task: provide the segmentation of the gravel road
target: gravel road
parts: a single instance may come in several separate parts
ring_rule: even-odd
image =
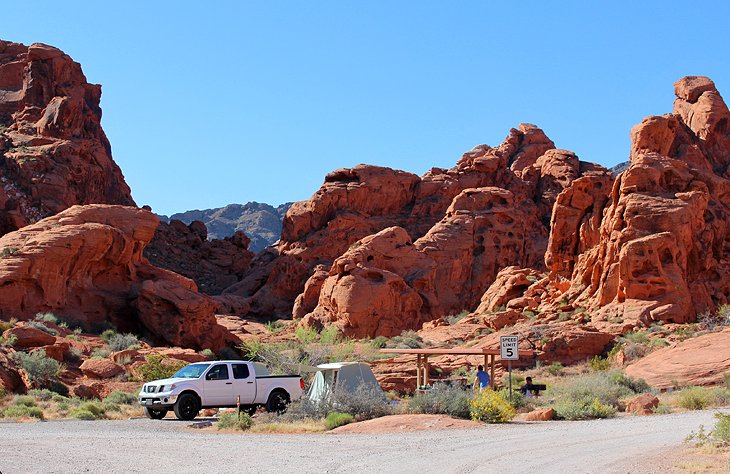
[[[714,425],[713,411],[697,411],[688,413],[577,422],[514,423],[506,425],[490,425],[469,429],[406,433],[290,435],[224,434],[187,429],[187,422],[140,420],[84,422],[66,421],[19,424],[0,423],[0,472],[4,474],[27,473],[96,473],[269,472],[420,472],[523,472],[666,472],[671,468],[647,460],[682,446],[683,439],[702,424],[709,428]]]

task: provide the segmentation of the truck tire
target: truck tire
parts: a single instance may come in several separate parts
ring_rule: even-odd
[[[246,413],[250,416],[252,416],[256,413],[258,406],[256,405],[241,405],[240,408],[240,412],[242,412]]]
[[[189,421],[194,419],[198,414],[201,408],[199,399],[193,393],[184,393],[179,396],[174,406],[174,411],[177,418],[181,420]]]
[[[280,390],[274,390],[269,396],[268,400],[266,404],[266,411],[274,413],[281,413],[286,412],[287,406],[290,402],[290,398],[287,392]]]
[[[164,418],[168,412],[168,410],[160,409],[154,409],[146,407],[144,407],[143,410],[146,417],[152,419],[159,420]]]

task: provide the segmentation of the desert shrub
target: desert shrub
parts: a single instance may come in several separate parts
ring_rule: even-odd
[[[104,359],[108,357],[109,356],[111,352],[108,348],[104,347],[100,348],[95,348],[93,349],[91,354],[91,358],[98,359]]]
[[[249,430],[253,423],[252,418],[247,413],[243,412],[235,413],[237,412],[225,412],[220,415],[217,427],[219,430],[224,429],[233,429],[243,431]]]
[[[187,365],[187,363],[176,359],[168,358],[158,354],[152,354],[147,356],[146,355],[145,363],[139,366],[137,370],[140,378],[145,382],[168,378]]]
[[[55,329],[54,328],[50,328],[40,321],[27,321],[26,325],[42,331],[47,333],[53,336],[58,336],[59,332]]]
[[[116,352],[132,348],[139,347],[139,341],[137,337],[133,334],[116,334],[109,338],[108,343],[109,347],[111,351]]]
[[[100,335],[109,330],[116,332],[116,328],[111,322],[107,321],[96,322],[91,324],[90,329],[91,333],[95,334]]]
[[[1,400],[7,396],[7,393],[4,387],[0,387],[0,400]]]
[[[69,395],[69,388],[65,385],[59,381],[54,379],[50,381],[48,385],[48,389],[58,395],[66,397]]]
[[[632,332],[627,333],[619,338],[620,341],[625,342],[631,342],[637,344],[648,344],[649,340],[648,336],[647,336],[646,332]]]
[[[470,408],[469,403],[473,396],[473,390],[449,386],[442,384],[435,384],[431,389],[417,394],[408,401],[408,411],[414,413],[437,414],[446,414],[450,416],[467,419],[470,418]]]
[[[351,414],[347,413],[336,412],[332,412],[327,415],[325,422],[325,425],[328,431],[338,427],[354,422],[355,418]]]
[[[52,391],[47,389],[34,389],[28,391],[28,395],[38,400],[43,401],[47,401],[51,400],[56,393]]]
[[[449,315],[445,317],[446,322],[450,325],[453,325],[457,323],[463,319],[470,314],[468,310],[464,310],[459,313],[455,315]]]
[[[386,347],[388,340],[386,337],[382,336],[378,336],[370,341],[371,346],[377,349],[384,348]]]
[[[556,362],[549,365],[546,369],[546,370],[550,375],[557,376],[562,375],[563,368],[564,368],[562,364],[560,362]]]
[[[14,352],[13,357],[17,364],[27,372],[30,380],[35,387],[47,387],[63,369],[63,366],[57,361],[39,352],[30,353],[20,352]]]
[[[17,341],[17,336],[11,334],[7,337],[0,335],[0,345],[14,346]]]
[[[0,333],[1,333],[13,327],[14,325],[14,323],[9,321],[0,321]]]
[[[710,330],[713,330],[719,327],[730,325],[730,305],[721,305],[715,313],[705,312],[698,315],[697,319],[699,328]]]
[[[610,362],[608,359],[602,358],[598,356],[595,356],[589,360],[589,365],[594,372],[607,371],[610,367]]]
[[[606,418],[615,415],[617,409],[613,406],[603,403],[597,398],[590,399],[589,397],[576,399],[562,399],[556,402],[554,407],[557,417],[568,420],[577,420],[595,418]]]
[[[24,406],[33,407],[37,405],[36,400],[30,395],[16,395],[13,399],[11,405]]]
[[[516,409],[522,408],[526,405],[527,401],[526,397],[518,390],[512,390],[511,405]],[[509,389],[510,388],[506,387],[499,390],[498,391],[503,397],[505,400],[510,401],[510,396]],[[515,388],[514,384],[512,388]],[[518,385],[517,387],[522,386]]]
[[[423,341],[421,337],[415,331],[411,330],[406,330],[408,331],[403,331],[400,335],[392,337],[388,342],[386,347],[392,348],[409,349],[415,349],[423,347]]]
[[[70,347],[69,349],[65,351],[64,356],[64,360],[73,363],[77,363],[81,361],[83,354],[78,348],[74,347]]]
[[[341,335],[339,329],[335,325],[331,325],[324,328],[320,333],[320,343],[325,344],[334,344],[338,343],[341,339]]]
[[[351,340],[346,341],[332,346],[331,351],[329,358],[332,362],[345,361],[352,360],[354,357],[355,346],[355,342]]]
[[[701,410],[707,408],[713,404],[714,400],[713,394],[710,390],[700,387],[689,387],[682,390],[677,397],[677,402],[680,407],[690,410]]]
[[[131,405],[137,402],[137,397],[135,394],[118,391],[112,391],[108,396],[104,398],[103,402],[105,403],[119,405]]]
[[[302,327],[297,327],[295,331],[295,336],[301,343],[306,344],[310,344],[316,341],[318,337],[316,330],[312,328]]]
[[[44,419],[44,415],[42,409],[36,406],[18,405],[12,405],[4,409],[3,416],[7,418],[21,418],[25,417],[32,418],[36,418],[42,420]]]
[[[48,322],[55,324],[59,324],[59,320],[53,313],[49,312],[45,312],[47,313],[38,313],[36,314],[34,319],[35,321]]]
[[[713,404],[716,406],[726,406],[730,404],[730,390],[724,387],[715,387],[710,389],[713,399]]]
[[[277,334],[281,333],[286,327],[286,324],[280,321],[272,321],[265,324],[265,327],[270,333]]]
[[[15,247],[4,247],[0,252],[0,258],[4,258],[17,254],[19,251],[19,249]]]
[[[625,376],[619,371],[604,371],[596,373],[580,376],[552,386],[546,392],[544,396],[558,400],[554,407],[559,418],[568,419],[580,419],[611,416],[615,413],[615,409],[618,405],[620,399],[634,394],[638,391],[644,391],[645,383]],[[608,405],[612,410],[603,407]]]
[[[712,436],[717,442],[721,443],[726,444],[730,443],[730,414],[724,414],[719,412],[715,414],[717,421],[714,428],[712,432]]]
[[[490,423],[502,423],[507,422],[515,416],[515,410],[501,394],[493,390],[482,390],[476,394],[470,402],[470,414],[472,419],[475,420]]]
[[[381,391],[372,389],[364,385],[360,385],[352,392],[341,389],[335,390],[331,398],[332,408],[337,411],[351,414],[358,420],[364,420],[376,418],[388,415],[392,413],[392,411]]]
[[[651,391],[651,387],[642,379],[636,379],[626,375],[619,370],[609,372],[608,376],[610,381],[616,384],[627,388],[635,393],[643,393]]]
[[[207,348],[200,352],[200,354],[210,360],[214,360],[215,358],[215,354],[211,349]]]
[[[101,331],[100,337],[104,342],[108,343],[112,338],[118,334],[116,330],[114,329],[107,329],[102,332]]]
[[[92,420],[104,418],[106,410],[104,406],[99,402],[92,401],[88,401],[82,403],[70,411],[69,415],[74,418],[82,420]]]

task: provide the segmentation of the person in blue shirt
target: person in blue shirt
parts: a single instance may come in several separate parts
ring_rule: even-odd
[[[490,387],[490,378],[488,373],[483,370],[483,366],[480,365],[476,368],[478,369],[476,375],[473,385],[475,389],[479,388],[480,390],[484,390]]]

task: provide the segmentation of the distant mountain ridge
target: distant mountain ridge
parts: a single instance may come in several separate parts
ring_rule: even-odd
[[[195,220],[202,221],[208,229],[208,239],[222,239],[233,235],[236,231],[241,230],[251,239],[249,250],[257,253],[278,240],[281,234],[283,217],[291,205],[291,202],[282,204],[276,207],[266,203],[251,202],[244,204],[230,204],[225,207],[202,210],[191,210],[169,216],[159,215],[160,219],[168,223],[172,220],[179,220],[188,225]]]

